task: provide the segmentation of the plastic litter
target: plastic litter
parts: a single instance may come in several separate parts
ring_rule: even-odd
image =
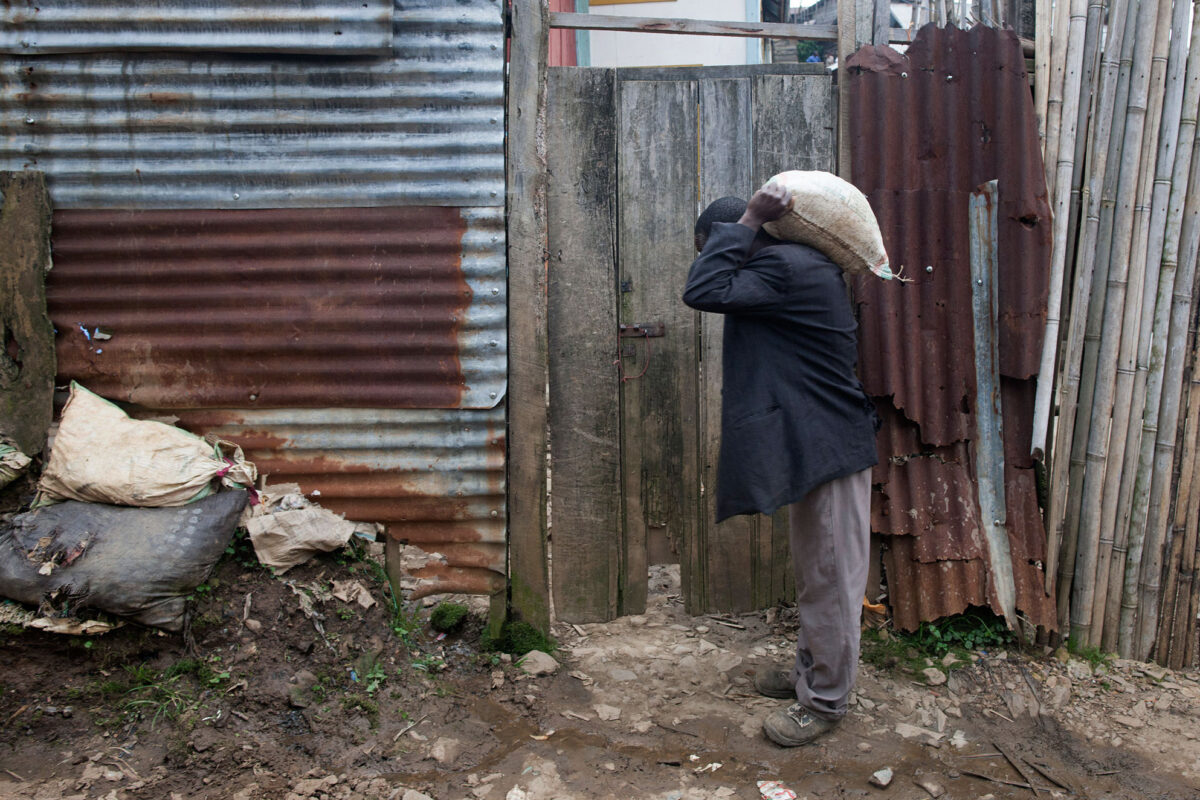
[[[797,794],[780,781],[758,781],[757,785],[764,800],[796,800]]]

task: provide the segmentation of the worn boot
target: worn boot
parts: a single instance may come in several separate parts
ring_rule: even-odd
[[[797,702],[784,710],[778,710],[767,716],[763,723],[763,730],[766,736],[778,745],[785,747],[793,747],[807,744],[836,727],[837,723],[825,720],[815,716]]]
[[[768,668],[756,671],[754,678],[755,689],[762,695],[773,698],[794,700],[796,698],[795,685],[790,676],[790,671],[777,668]]]

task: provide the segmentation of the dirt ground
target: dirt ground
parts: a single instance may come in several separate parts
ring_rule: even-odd
[[[682,612],[677,568],[654,568],[648,613],[605,624],[555,625],[557,671],[534,678],[505,656],[481,650],[482,616],[475,616],[464,632],[439,639],[426,627],[428,608],[394,617],[376,555],[360,560],[341,555],[321,557],[278,578],[254,564],[243,546],[197,593],[191,641],[129,626],[92,638],[0,627],[0,798],[250,799],[547,800],[554,798],[761,798],[759,781],[780,781],[802,798],[1005,798],[1050,797],[1195,799],[1200,793],[1200,675],[1116,660],[1094,670],[1087,661],[1009,652],[981,652],[957,665],[929,664],[929,675],[864,665],[848,719],[818,745],[784,751],[763,739],[759,720],[782,702],[755,696],[750,681],[754,668],[789,657],[792,626],[787,608],[733,617],[691,617]],[[345,591],[348,581],[360,584],[375,603],[366,609]],[[889,767],[894,777],[885,789],[871,784],[872,774]]]

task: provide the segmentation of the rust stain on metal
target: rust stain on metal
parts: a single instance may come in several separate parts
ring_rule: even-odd
[[[1050,214],[1020,41],[1012,33],[981,27],[966,31],[925,26],[903,56],[890,48],[865,47],[848,60],[853,178],[875,210],[894,269],[901,266],[913,282],[903,285],[866,277],[854,280],[860,320],[860,375],[886,421],[879,439],[880,464],[874,470],[873,529],[889,535],[885,565],[895,623],[903,629],[979,604],[999,610],[990,580],[974,485],[975,376],[968,212],[969,193],[988,180],[999,179],[999,310],[997,326],[1004,427],[1007,526],[1014,569],[1018,608],[1037,624],[1056,627],[1053,600],[1041,590],[1044,535],[1027,445],[1044,323],[1050,249]]]
[[[177,410],[180,426],[199,434],[214,433],[239,445],[269,483],[295,483],[318,504],[351,520],[383,523],[389,538],[444,557],[413,573],[419,581],[416,597],[439,592],[491,593],[505,584],[505,499],[504,416],[502,407],[488,410],[418,411],[354,409],[296,410]]]
[[[461,405],[465,383],[459,356],[461,324],[474,296],[461,269],[464,219],[458,208],[378,207],[262,210],[159,211],[57,211],[54,218],[53,251],[55,265],[48,282],[48,303],[57,334],[60,380],[76,379],[106,397],[160,409],[208,407],[317,407],[452,408]],[[95,340],[95,328],[111,331],[111,340]]]

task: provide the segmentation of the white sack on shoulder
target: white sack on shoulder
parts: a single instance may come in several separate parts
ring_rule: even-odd
[[[182,506],[212,494],[212,481],[218,477],[227,486],[239,488],[252,486],[258,475],[254,464],[245,460],[240,447],[211,437],[209,441],[176,427],[155,421],[131,419],[123,410],[72,381],[70,397],[64,409],[48,463],[39,482],[39,505],[64,500],[76,500],[126,506],[165,507]]]
[[[851,275],[870,271],[885,280],[900,277],[891,270],[878,223],[867,199],[856,187],[838,176],[822,171],[787,171],[774,176],[766,183],[783,185],[792,196],[792,206],[780,219],[762,225],[766,232],[777,238],[809,245],[820,251]]]

